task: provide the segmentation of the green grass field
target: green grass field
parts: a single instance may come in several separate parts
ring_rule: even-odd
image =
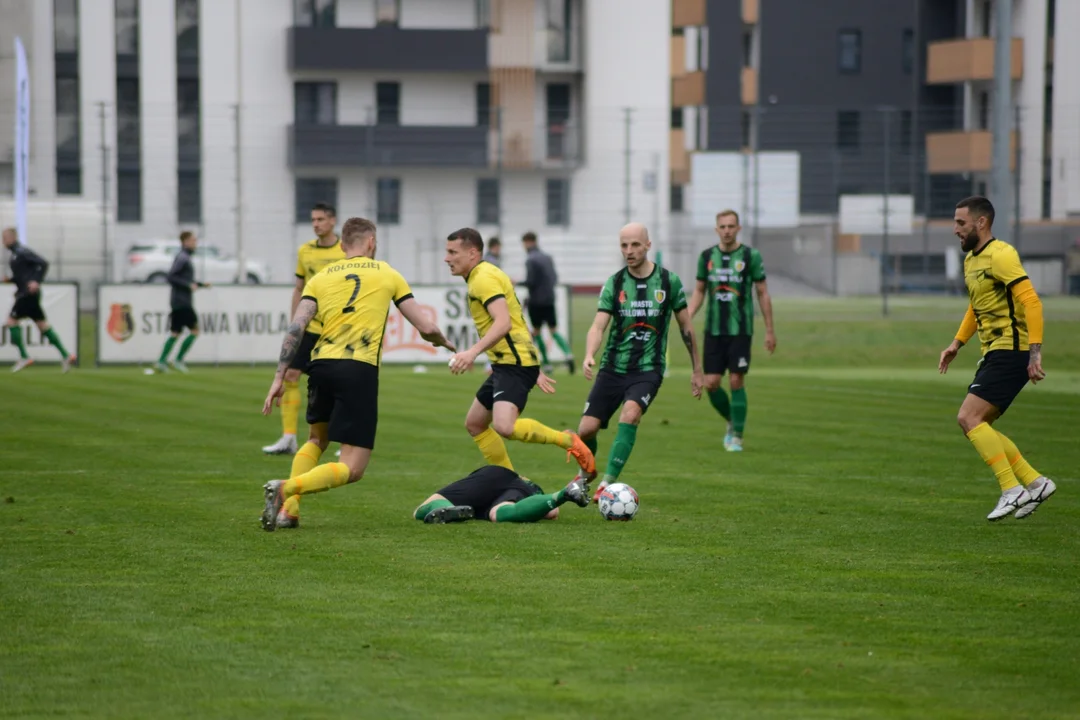
[[[258,529],[262,482],[287,475],[288,459],[262,457],[260,447],[279,436],[279,422],[258,413],[273,370],[197,368],[194,374],[145,377],[138,368],[94,369],[84,342],[84,367],[66,376],[43,364],[17,375],[1,372],[0,601],[6,621],[0,639],[0,717],[163,717],[954,718],[1080,718],[1080,452],[1074,423],[1080,415],[1080,303],[1047,302],[1046,382],[1025,390],[998,427],[1016,441],[1033,465],[1059,482],[1059,493],[1028,521],[985,522],[999,494],[995,482],[955,425],[955,414],[979,353],[967,347],[947,377],[936,374],[937,357],[961,320],[961,300],[900,300],[886,321],[874,301],[778,301],[779,351],[770,359],[756,345],[745,454],[722,453],[722,424],[707,402],[691,400],[684,349],[672,344],[673,374],[647,416],[623,478],[641,493],[642,509],[633,524],[604,523],[596,510],[566,506],[558,522],[527,525],[426,526],[411,519],[412,509],[435,489],[480,465],[481,458],[462,426],[465,411],[482,376],[384,369],[378,447],[366,477],[356,485],[303,500],[303,528],[269,534]],[[584,379],[562,373],[556,396],[534,395],[527,414],[556,427],[574,426],[588,391]],[[510,445],[517,468],[552,491],[574,472],[554,448]],[[593,298],[575,302],[575,345],[582,346]],[[601,466],[612,437],[601,436]]]

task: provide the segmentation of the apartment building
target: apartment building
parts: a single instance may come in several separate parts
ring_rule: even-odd
[[[180,227],[196,227],[208,241],[230,252],[241,236],[246,255],[270,261],[275,280],[290,282],[295,245],[311,237],[306,215],[313,202],[334,202],[341,216],[370,215],[380,226],[380,254],[418,282],[447,280],[441,249],[447,232],[468,225],[505,238],[511,268],[522,259],[516,238],[529,229],[562,258],[559,269],[567,282],[596,282],[619,261],[614,234],[627,215],[662,226],[668,201],[669,0],[38,0],[0,0],[19,6],[2,32],[23,37],[29,55],[33,100],[31,183],[34,197],[99,199],[109,210],[110,244],[118,250],[150,237],[173,236]],[[0,119],[6,120],[9,91],[0,83]],[[11,132],[0,135],[0,163],[7,154]]]

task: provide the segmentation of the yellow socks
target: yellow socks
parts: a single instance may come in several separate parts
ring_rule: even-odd
[[[1026,486],[1030,484],[1040,476],[1040,473],[1033,468],[1024,458],[1015,444],[1007,437],[1007,436],[996,431],[1002,443],[1003,448],[1014,475],[1022,484]]]
[[[284,382],[284,391],[281,402],[281,413],[283,433],[287,435],[296,435],[297,431],[299,414],[301,403],[301,393],[298,382]]]
[[[509,457],[504,441],[494,430],[489,427],[479,434],[472,438],[487,462],[491,465],[501,466],[510,470],[514,469]]]
[[[317,466],[322,451],[317,444],[307,441],[294,456],[291,468],[290,477],[297,477],[310,471]],[[283,508],[288,516],[295,518],[299,516],[299,494],[286,498]]]
[[[291,478],[284,484],[283,493],[286,498],[295,495],[308,494],[321,492],[344,485],[348,482],[350,472],[347,464],[336,462],[318,466],[303,475]]]
[[[554,444],[565,449],[571,448],[573,442],[572,437],[569,433],[556,431],[534,420],[523,418],[516,420],[511,439],[527,443],[548,444]]]
[[[1005,491],[1018,486],[1018,482],[1007,457],[1001,436],[987,423],[981,423],[966,435],[986,464],[994,473],[998,480],[1001,490]]]

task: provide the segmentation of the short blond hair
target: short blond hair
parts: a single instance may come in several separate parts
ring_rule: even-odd
[[[719,222],[720,218],[726,216],[733,216],[736,222],[736,226],[740,224],[740,220],[738,212],[732,209],[724,209],[717,213],[715,220]]]
[[[342,229],[341,238],[343,243],[351,246],[355,243],[375,235],[376,233],[376,225],[366,218],[352,217],[347,220]]]

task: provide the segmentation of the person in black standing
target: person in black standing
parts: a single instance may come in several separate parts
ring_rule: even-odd
[[[525,284],[529,294],[527,302],[529,318],[535,343],[540,351],[544,372],[550,372],[550,364],[546,345],[542,336],[543,326],[548,325],[554,341],[564,353],[569,372],[573,374],[575,366],[571,347],[565,338],[558,332],[555,302],[555,290],[558,278],[552,258],[538,248],[536,233],[528,232],[522,236],[522,242],[527,254],[526,261],[526,277]]]
[[[199,334],[198,319],[193,304],[193,293],[196,289],[210,287],[209,283],[199,283],[195,281],[195,269],[190,257],[197,245],[198,240],[195,234],[189,231],[185,231],[180,234],[181,247],[167,276],[171,288],[170,301],[170,335],[154,368],[159,372],[168,372],[170,366],[183,373],[189,372],[184,359]],[[169,361],[169,355],[185,328],[189,332],[181,345],[175,361]]]
[[[17,372],[34,363],[27,353],[19,321],[25,317],[33,320],[42,334],[62,354],[62,372],[67,373],[75,363],[77,358],[74,354],[69,354],[47,320],[41,305],[41,286],[48,269],[48,263],[42,258],[24,245],[20,244],[15,228],[5,228],[2,233],[2,243],[10,252],[11,277],[6,279],[16,284],[15,301],[4,325],[8,330],[12,343],[19,349],[20,358],[12,367],[12,372]]]

